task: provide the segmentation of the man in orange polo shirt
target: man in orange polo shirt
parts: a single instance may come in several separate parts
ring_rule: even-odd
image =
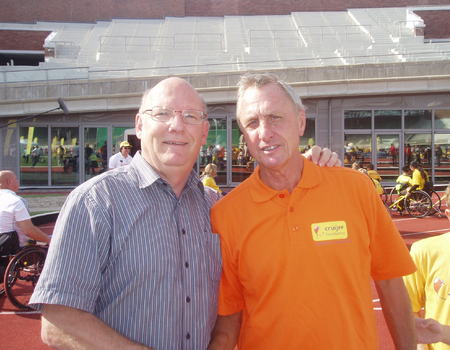
[[[219,298],[219,313],[209,349],[233,349],[238,342],[239,350],[254,349],[378,349],[377,332],[370,283],[371,276],[375,281],[385,318],[397,349],[415,349],[415,327],[411,304],[401,277],[415,271],[415,266],[402,239],[385,209],[370,179],[362,174],[348,169],[320,167],[304,161],[298,151],[299,137],[303,135],[306,121],[303,105],[294,90],[271,74],[243,75],[239,84],[237,108],[238,121],[250,151],[259,164],[253,175],[215,205],[211,212],[213,231],[220,234],[223,263],[223,269]]]

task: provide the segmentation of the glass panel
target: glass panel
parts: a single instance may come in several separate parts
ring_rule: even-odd
[[[371,129],[372,127],[371,122],[372,112],[369,110],[365,111],[344,111],[344,121],[345,129]]]
[[[395,181],[399,175],[399,134],[390,134],[386,135],[378,134],[377,137],[377,152],[376,169],[378,173],[382,178],[382,181]]]
[[[450,129],[450,110],[436,110],[434,111],[435,115],[435,129]]]
[[[431,122],[432,110],[404,110],[405,120],[405,129],[431,129]]]
[[[401,117],[402,113],[401,110],[377,110],[379,111],[374,111],[375,125],[375,129],[401,129]]]
[[[232,120],[232,146],[234,150],[239,149],[236,158],[236,163],[232,167],[232,182],[241,182],[248,178],[253,172],[254,168],[254,162],[250,157],[244,137],[238,126],[237,120]]]
[[[227,118],[221,118],[219,119],[209,119],[210,127],[208,136],[207,141],[204,147],[207,155],[206,164],[213,163],[217,165],[218,167],[217,177],[215,179],[217,185],[223,185],[227,184],[227,178],[226,169],[227,161],[226,157],[227,137]],[[203,172],[205,166],[200,166],[200,172]]]
[[[299,148],[300,152],[304,153],[305,152],[315,145],[315,118],[307,118],[306,121],[306,125],[304,133],[302,137],[300,137],[300,141]]]
[[[48,127],[20,127],[20,182],[21,186],[48,186],[48,160],[49,156],[48,147]]]
[[[372,162],[371,147],[372,139],[371,134],[359,134],[355,135],[351,134],[345,134],[345,145],[344,166],[351,167],[353,162],[358,161],[362,166],[366,166],[368,164]]]
[[[102,126],[101,128],[84,128],[84,138],[85,142],[84,153],[84,163],[85,179],[87,180],[107,170],[107,162],[103,158],[103,154],[107,155],[106,154],[106,146],[105,146],[103,150],[105,152],[100,151],[99,145],[102,146],[106,145],[107,128]]]
[[[434,161],[435,167],[435,183],[441,183],[448,184],[450,180],[450,134],[436,134],[435,137]]]
[[[406,151],[407,155],[406,162],[408,164],[412,161],[416,161],[420,163],[427,172],[431,175],[431,159],[432,155],[431,148],[431,133],[425,134],[405,134]],[[408,159],[408,145],[410,145],[411,151]]]
[[[51,186],[75,186],[79,184],[79,158],[80,152],[78,135],[79,136],[79,127],[65,127],[61,128],[51,127],[52,153],[53,151],[51,174]]]

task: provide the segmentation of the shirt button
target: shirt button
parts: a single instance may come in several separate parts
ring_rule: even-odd
[[[191,334],[187,333],[186,338],[187,339],[189,340],[191,336],[189,335]]]
[[[298,226],[294,226],[293,229],[293,231],[298,231],[299,229],[299,227]]]
[[[190,297],[187,297],[186,300],[187,303],[190,303],[191,300]]]
[[[289,210],[289,212],[292,212],[290,213],[294,212],[294,208],[292,207],[290,207]]]
[[[284,194],[280,194],[279,197],[280,198],[284,198]]]
[[[183,228],[182,230],[182,234],[185,235],[186,233],[186,232]]]
[[[188,268],[189,266],[188,262],[185,262],[185,267]]]

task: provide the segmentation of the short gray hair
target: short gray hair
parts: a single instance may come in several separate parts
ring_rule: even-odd
[[[258,88],[265,85],[270,84],[278,85],[282,87],[287,96],[292,102],[296,113],[298,113],[305,108],[300,98],[293,88],[273,74],[269,73],[253,74],[248,73],[240,77],[237,87],[238,85],[237,100],[237,106],[236,110],[238,114],[240,107],[241,101],[245,92],[250,88],[254,87]]]

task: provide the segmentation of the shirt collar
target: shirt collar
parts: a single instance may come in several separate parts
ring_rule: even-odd
[[[249,185],[251,194],[255,202],[263,202],[267,201],[271,199],[279,193],[287,190],[285,189],[281,191],[274,190],[263,183],[260,178],[260,169],[258,165],[254,172],[249,179],[250,183]],[[311,188],[317,186],[320,182],[320,175],[319,166],[315,164],[311,161],[304,159],[303,164],[303,169],[302,176],[294,191],[298,189],[306,189]]]
[[[145,188],[150,186],[155,183],[165,184],[171,186],[168,182],[161,178],[160,176],[145,159],[144,159],[141,154],[139,150],[133,158],[130,166],[135,172],[138,179],[140,188]],[[188,189],[193,187],[200,189],[203,194],[204,190],[198,174],[193,170],[192,170],[189,176],[183,193]]]

